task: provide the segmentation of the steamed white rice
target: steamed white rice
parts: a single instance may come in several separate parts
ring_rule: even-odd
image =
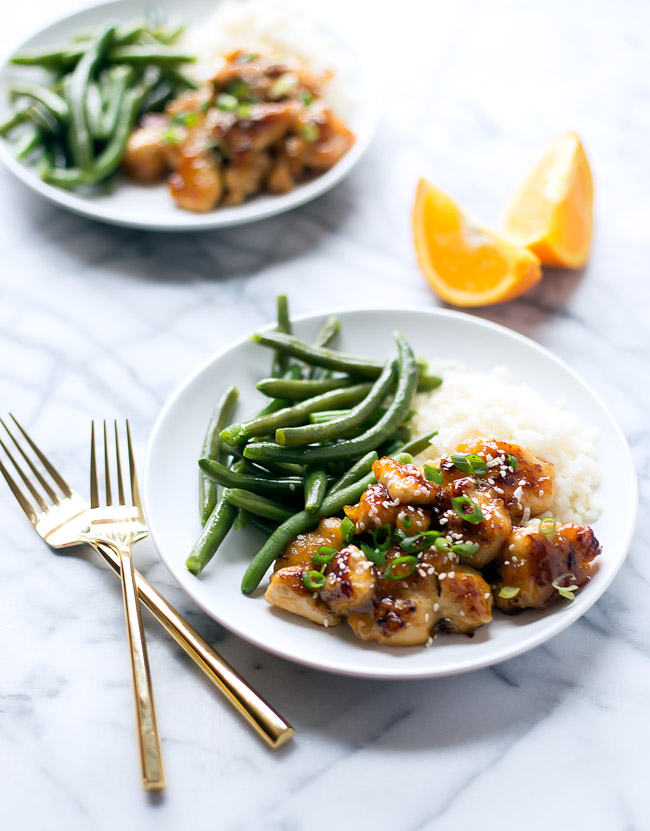
[[[500,367],[487,373],[466,370],[463,366],[447,364],[433,369],[444,378],[441,388],[417,395],[414,406],[419,411],[412,421],[414,436],[436,429],[440,431],[429,448],[414,460],[419,464],[452,452],[462,440],[483,437],[494,438],[520,445],[554,464],[556,469],[556,497],[551,512],[560,522],[574,521],[585,524],[595,521],[602,509],[597,493],[600,477],[597,453],[598,429],[582,424],[577,415],[566,409],[564,402],[548,403],[535,391],[524,384],[511,383],[508,371]]]
[[[184,37],[183,46],[198,56],[198,62],[194,68],[195,75],[202,79],[210,77],[224,62],[224,56],[238,49],[265,54],[283,55],[296,58],[311,74],[331,73],[331,78],[323,85],[323,96],[331,108],[341,117],[348,119],[354,109],[354,65],[351,57],[341,44],[320,27],[286,8],[259,0],[228,0],[219,4],[208,19],[190,28]]]

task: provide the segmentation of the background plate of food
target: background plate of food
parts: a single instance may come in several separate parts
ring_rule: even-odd
[[[452,311],[358,310],[339,312],[340,329],[330,348],[372,358],[329,368],[323,380],[333,388],[340,379],[335,420],[363,415],[364,424],[336,439],[316,430],[314,444],[300,443],[301,422],[325,423],[333,417],[320,406],[275,434],[275,444],[241,423],[269,401],[255,386],[270,373],[271,349],[281,339],[269,325],[260,341],[242,340],[217,353],[180,386],[162,411],[151,437],[145,475],[146,512],[154,542],[170,572],[200,607],[234,633],[277,655],[315,668],[349,675],[398,679],[443,676],[491,665],[529,650],[565,629],[602,595],[624,561],[633,533],[637,504],[636,475],[626,440],[603,403],[573,370],[533,341],[492,323]],[[273,540],[251,526],[229,533],[205,569],[185,567],[199,533],[197,459],[220,391],[232,383],[241,393],[234,425],[226,433],[235,445],[248,429],[248,443],[238,445],[251,466],[284,459],[294,464],[304,458],[315,468],[338,453],[348,460],[326,471],[338,475],[352,462],[346,441],[365,454],[372,436],[380,438],[379,456],[393,455],[416,435],[439,433],[413,452],[419,469],[403,468],[397,477],[385,465],[373,468],[384,492],[374,504],[365,488],[346,503],[347,524],[341,527],[342,505],[328,501],[343,536],[317,539],[306,564],[300,559],[318,519],[303,523],[297,543],[290,541],[275,573],[265,566],[251,577],[251,560]],[[346,598],[357,592],[355,573],[376,582],[355,609],[341,604],[336,582],[346,536],[357,547]],[[301,509],[302,488],[286,480],[267,491],[292,516]],[[293,320],[293,336],[313,344],[328,315],[318,314]],[[358,408],[383,384],[383,404],[370,419]],[[399,352],[392,382],[381,369],[382,361],[397,354],[393,333],[397,329]],[[443,383],[423,384],[425,369],[408,355],[428,360],[427,378],[437,372]],[[376,537],[373,523],[388,527],[389,545],[385,530]],[[236,488],[229,492],[235,505],[242,495]],[[323,377],[306,367],[302,377]],[[261,384],[269,395],[276,381]],[[292,468],[273,476],[294,476]],[[276,505],[273,520],[284,520]]]
[[[114,224],[156,230],[197,230],[245,224],[290,210],[325,193],[347,176],[368,147],[379,119],[378,88],[371,84],[369,64],[333,34],[292,7],[252,0],[168,0],[152,18],[152,3],[121,0],[82,10],[44,28],[16,48],[0,71],[0,157],[11,172],[42,196],[78,214]]]

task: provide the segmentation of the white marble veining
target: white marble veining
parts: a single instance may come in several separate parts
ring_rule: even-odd
[[[183,597],[147,541],[135,550],[140,568],[297,727],[296,741],[279,752],[268,751],[156,625],[147,621],[149,644],[168,778],[167,793],[150,799],[140,790],[119,583],[90,557],[54,555],[41,544],[0,482],[0,829],[125,830],[318,831],[377,827],[401,831],[448,831],[467,827],[636,831],[650,828],[647,749],[650,743],[650,536],[644,521],[650,506],[649,240],[650,6],[644,2],[496,0],[490,3],[407,0],[369,4],[331,0],[311,3],[315,12],[390,62],[383,72],[387,112],[378,135],[361,167],[337,190],[288,216],[225,232],[162,236],[94,224],[51,207],[0,171],[0,410],[18,413],[79,489],[86,489],[88,418],[130,415],[141,456],[159,407],[185,374],[217,348],[272,316],[275,293],[286,290],[296,313],[336,304],[433,306],[436,302],[415,265],[408,218],[416,179],[426,174],[485,220],[495,223],[509,193],[550,139],[569,128],[581,133],[593,164],[597,190],[597,226],[591,262],[581,273],[549,272],[541,285],[516,302],[475,312],[534,337],[573,365],[607,401],[632,444],[641,483],[641,520],[628,561],[609,591],[584,618],[544,646],[492,669],[430,682],[394,683],[347,679],[314,672],[268,656],[224,631]],[[76,0],[25,0],[3,6],[0,49],[4,52],[42,20],[80,5]]]

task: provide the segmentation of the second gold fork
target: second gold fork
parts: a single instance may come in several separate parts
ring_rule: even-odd
[[[154,703],[149,663],[131,552],[131,545],[149,535],[142,511],[128,419],[126,423],[130,500],[125,495],[117,420],[114,424],[115,457],[117,493],[117,502],[114,501],[111,479],[109,445],[106,422],[103,422],[105,506],[100,507],[98,472],[95,444],[95,423],[91,428],[90,498],[90,519],[89,542],[111,547],[119,559],[127,633],[129,645],[143,788],[147,790],[159,790],[165,788],[165,781],[161,748]]]

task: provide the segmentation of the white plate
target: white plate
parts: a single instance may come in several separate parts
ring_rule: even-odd
[[[546,397],[563,398],[587,425],[596,425],[600,431],[599,458],[602,471],[616,471],[616,475],[605,475],[599,492],[605,509],[593,527],[603,547],[598,572],[572,603],[562,601],[544,613],[528,611],[514,618],[496,613],[494,621],[478,631],[473,639],[457,635],[439,635],[432,648],[394,648],[360,642],[345,623],[328,630],[268,605],[259,591],[253,597],[242,596],[239,586],[244,569],[264,539],[255,530],[231,533],[200,579],[186,571],[184,561],[200,531],[197,503],[197,463],[204,432],[220,389],[233,382],[241,389],[241,414],[253,411],[265,400],[254,390],[257,379],[268,374],[270,352],[245,340],[230,346],[207,361],[175,392],[157,420],[150,442],[145,475],[145,506],[152,537],[162,559],[180,584],[202,609],[236,634],[277,655],[312,667],[349,675],[383,678],[419,678],[448,675],[487,666],[525,652],[560,632],[584,613],[608,587],[623,562],[632,538],[638,497],[636,475],[625,438],[599,397],[566,365],[532,341],[505,328],[467,315],[450,311],[366,310],[339,312],[342,325],[341,349],[377,357],[391,353],[393,329],[404,331],[418,356],[457,361],[477,370],[488,370],[497,365],[508,367],[514,379],[523,380]],[[325,318],[324,313],[297,320],[295,334],[310,341]]]
[[[356,137],[354,146],[332,169],[282,195],[261,194],[239,206],[219,208],[204,214],[196,214],[176,208],[164,184],[156,186],[140,186],[123,178],[112,194],[87,196],[65,191],[43,182],[34,170],[13,158],[11,142],[0,138],[0,159],[14,175],[43,197],[77,214],[113,224],[144,229],[174,231],[212,229],[241,225],[289,211],[327,192],[346,177],[367,149],[377,127],[380,110],[378,88],[372,84],[369,65],[337,36],[314,22],[314,26],[334,41],[349,61],[356,86],[350,95],[355,101],[354,111],[347,120]],[[24,42],[12,52],[35,51],[67,41],[75,32],[95,28],[108,20],[129,21],[146,14],[154,4],[149,0],[119,0],[92,7],[65,17],[41,30]],[[189,25],[199,24],[214,11],[220,0],[163,0],[161,5],[171,17],[180,17],[188,21]],[[15,80],[38,79],[37,68],[13,66],[5,62],[0,69],[0,121],[9,114],[6,89]],[[304,20],[305,15],[290,10]]]

